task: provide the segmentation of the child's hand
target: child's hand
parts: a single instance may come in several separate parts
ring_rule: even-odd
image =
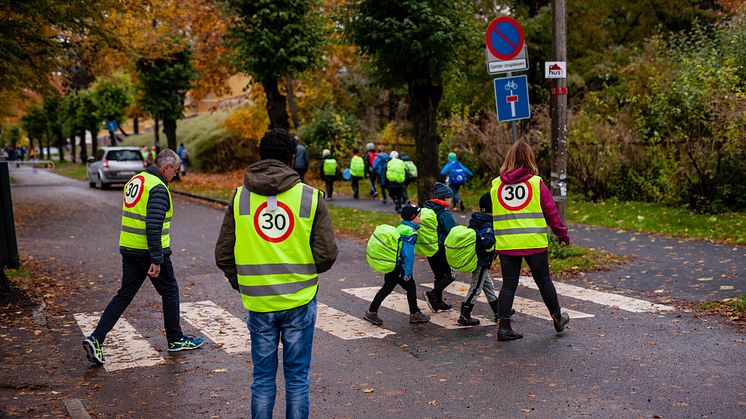
[[[408,282],[412,280],[412,276],[403,276],[403,281]]]

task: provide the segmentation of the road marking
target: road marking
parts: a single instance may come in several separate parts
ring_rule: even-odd
[[[180,304],[181,316],[213,342],[221,346],[227,352],[231,354],[238,354],[250,352],[250,337],[246,323],[228,312],[211,301],[200,301],[196,302],[188,302]]]
[[[365,320],[335,309],[324,304],[318,302],[318,315],[316,327],[321,330],[342,339],[347,340],[365,338],[381,338],[396,333],[382,327],[374,325]]]
[[[108,371],[116,371],[130,368],[151,366],[165,363],[165,361],[153,347],[137,331],[126,319],[122,317],[107,336],[104,346],[104,353],[106,361],[104,368]],[[100,317],[100,313],[76,313],[74,316],[84,335],[88,336],[94,331]]]
[[[543,302],[533,301],[535,300],[515,296],[513,306],[517,313],[520,313],[547,320],[552,320],[546,307]],[[459,281],[455,281],[445,289],[446,291],[460,296],[465,297],[471,285]],[[595,317],[594,315],[564,308],[561,310],[566,313],[572,318],[590,318]],[[479,301],[488,303],[483,291],[478,298]],[[431,284],[420,284],[425,287],[431,288],[434,286]]]
[[[581,300],[587,301],[631,312],[642,313],[646,312],[655,313],[662,311],[673,311],[674,307],[654,303],[647,301],[615,294],[594,290],[572,285],[559,282],[553,281],[558,294]],[[521,276],[519,280],[519,285],[529,288],[539,290],[532,278],[528,276]]]
[[[458,318],[460,314],[459,310],[455,309],[448,312],[430,313],[430,322],[447,329],[455,329],[468,327],[470,326],[462,326],[457,323]],[[406,295],[397,292],[393,292],[383,301],[382,306],[404,314],[409,315],[409,310]],[[364,287],[360,288],[343,289],[342,291],[364,300],[371,302],[380,288],[378,287]],[[480,327],[494,323],[480,316],[471,316],[480,320]],[[418,300],[418,306],[422,309],[427,307],[426,303],[422,300]]]

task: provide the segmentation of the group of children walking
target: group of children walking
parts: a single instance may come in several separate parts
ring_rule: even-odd
[[[518,284],[522,262],[525,259],[552,319],[556,333],[562,332],[570,319],[566,313],[562,313],[554,286],[549,272],[547,226],[551,228],[562,246],[570,244],[567,229],[560,217],[549,190],[538,175],[538,170],[533,153],[529,145],[521,141],[511,147],[500,170],[500,176],[494,179],[490,190],[479,198],[479,211],[472,214],[467,228],[457,226],[449,209],[454,198],[454,188],[439,182],[434,183],[432,197],[420,208],[409,203],[401,208],[402,224],[395,229],[378,227],[368,243],[367,260],[374,269],[384,273],[384,284],[375,296],[363,318],[379,326],[384,323],[378,314],[381,304],[399,284],[406,291],[410,314],[410,323],[426,323],[430,319],[418,307],[413,270],[415,253],[426,255],[435,279],[432,291],[424,291],[425,302],[433,313],[451,310],[452,306],[443,299],[443,292],[455,279],[454,268],[471,270],[471,285],[462,304],[458,323],[464,326],[476,326],[481,322],[471,316],[477,299],[483,290],[498,325],[498,341],[518,340],[524,336],[512,329],[511,321],[513,301]],[[497,296],[489,270],[495,258],[499,258],[503,281],[502,289]],[[467,258],[464,264],[457,258]]]

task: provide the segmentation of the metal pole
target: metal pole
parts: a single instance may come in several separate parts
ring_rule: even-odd
[[[4,266],[14,269],[20,267],[15,229],[11,196],[9,168],[7,162],[0,162],[0,269]]]
[[[517,141],[517,130],[516,123],[515,121],[511,121],[512,138],[512,142],[514,145]],[[505,77],[512,77],[512,72],[507,72],[507,76]]]
[[[552,159],[551,178],[551,188],[552,194],[562,220],[566,223],[566,209],[567,187],[566,183],[567,173],[567,94],[566,79],[552,79],[551,100],[550,106],[551,116]],[[566,62],[567,58],[566,43],[566,9],[565,0],[552,0],[552,25],[553,33],[552,54],[553,60]]]

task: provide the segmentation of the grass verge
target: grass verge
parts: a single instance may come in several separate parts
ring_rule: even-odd
[[[746,322],[746,294],[743,294],[738,297],[730,298],[718,301],[701,302],[700,307],[707,311],[727,317],[731,320],[739,322]]]
[[[60,175],[79,180],[87,181],[87,165],[79,163],[66,162],[55,162],[55,168],[53,172]]]

